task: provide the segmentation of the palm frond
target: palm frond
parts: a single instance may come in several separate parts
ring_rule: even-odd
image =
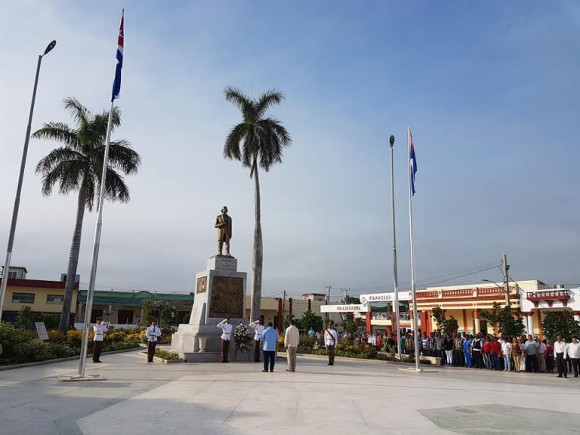
[[[75,151],[65,147],[61,147],[53,150],[46,156],[40,160],[36,167],[35,172],[40,174],[45,175],[52,171],[60,162],[74,160],[82,160],[84,157]]]
[[[244,122],[233,127],[229,135],[227,136],[223,152],[225,158],[237,160],[241,160],[240,149],[240,144],[246,136],[247,132],[247,126]]]
[[[268,91],[261,95],[259,100],[255,104],[256,117],[261,118],[269,107],[275,104],[280,104],[285,97],[281,91],[274,89]]]
[[[118,140],[110,143],[109,156],[109,164],[112,168],[121,170],[124,174],[133,174],[137,172],[139,167],[141,164],[141,158],[138,153],[131,148],[129,142],[125,140]]]
[[[47,123],[44,123],[41,128],[32,134],[32,137],[36,139],[46,139],[53,140],[64,143],[66,145],[72,148],[76,148],[78,144],[77,132],[64,123],[56,122],[51,122]]]
[[[92,116],[91,112],[76,99],[73,97],[69,97],[64,99],[65,109],[69,111],[76,122],[81,126],[89,123]]]
[[[246,96],[243,92],[236,88],[227,86],[224,92],[227,101],[231,102],[239,108],[245,118],[249,115],[254,112],[254,103],[250,97]]]
[[[124,182],[123,177],[115,171],[110,168],[107,169],[106,181],[105,198],[112,201],[119,201],[125,203],[129,201],[130,199],[129,191],[127,186]]]

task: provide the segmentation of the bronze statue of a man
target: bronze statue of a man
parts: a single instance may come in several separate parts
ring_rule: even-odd
[[[226,256],[230,256],[230,240],[232,236],[232,221],[231,217],[227,215],[228,210],[225,205],[221,210],[221,214],[217,216],[214,227],[218,229],[218,254],[222,255],[223,245],[225,241]]]

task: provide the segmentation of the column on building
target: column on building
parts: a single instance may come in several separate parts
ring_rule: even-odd
[[[371,317],[372,319],[371,311],[368,311],[366,314],[366,324],[365,329],[367,332],[371,332],[372,330]]]
[[[462,313],[463,329],[463,333],[466,334],[468,330],[467,323],[466,309],[462,309]]]
[[[479,309],[475,309],[474,311],[473,309],[474,327],[474,334],[476,334],[480,332],[481,330],[481,324],[479,314],[480,316],[480,311]]]
[[[533,330],[532,313],[530,312],[521,312],[524,317],[524,324],[527,334],[533,334]]]
[[[539,328],[538,334],[541,340],[542,338],[543,340],[543,332],[541,316],[541,310],[537,310],[538,330]]]

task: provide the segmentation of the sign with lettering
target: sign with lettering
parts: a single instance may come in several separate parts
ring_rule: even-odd
[[[376,302],[390,302],[394,301],[394,292],[388,293],[380,293],[374,294],[360,295],[360,299],[361,303]],[[398,301],[406,301],[410,300],[410,293],[407,291],[403,291],[398,293]]]
[[[48,340],[49,338],[46,328],[45,323],[43,322],[35,322],[35,324],[39,339],[44,340]]]
[[[326,313],[338,313],[359,312],[367,312],[367,306],[360,304],[349,304],[347,305],[320,305],[321,312]]]

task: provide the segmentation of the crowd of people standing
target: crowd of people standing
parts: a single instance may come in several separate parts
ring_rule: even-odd
[[[476,334],[457,334],[451,335],[434,332],[429,335],[423,334],[419,344],[421,355],[426,356],[439,357],[441,365],[452,365],[456,367],[464,367],[503,371],[543,373],[553,373],[556,369],[559,377],[567,377],[568,373],[572,373],[575,378],[580,375],[580,344],[577,337],[573,337],[569,344],[562,337],[558,337],[554,344],[548,339],[540,340],[538,336],[526,335],[511,337],[496,337],[492,335]],[[414,346],[413,337],[408,335],[405,339],[405,343],[410,340]],[[410,346],[405,345],[403,349],[408,350]]]

